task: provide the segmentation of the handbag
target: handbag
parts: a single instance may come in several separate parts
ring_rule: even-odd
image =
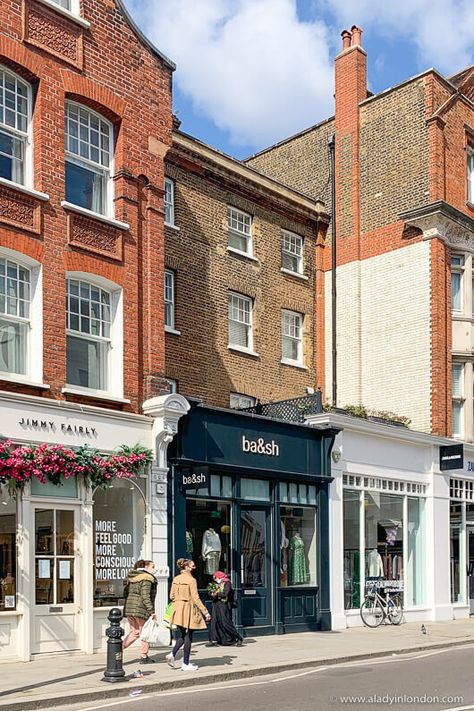
[[[147,642],[152,647],[170,646],[170,630],[166,627],[150,617],[144,624],[140,637],[141,640]]]
[[[176,629],[176,625],[172,625],[170,621],[171,620],[172,608],[173,603],[169,602],[164,613],[162,622],[161,624],[165,627],[172,630]]]

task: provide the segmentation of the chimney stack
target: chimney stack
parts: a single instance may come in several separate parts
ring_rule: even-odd
[[[355,25],[353,25],[351,29],[352,37],[352,46],[357,46],[361,47],[361,39],[362,29]]]
[[[347,30],[342,30],[341,34],[343,45],[342,47],[343,51],[349,48],[350,48],[351,44],[352,37],[350,32]]]

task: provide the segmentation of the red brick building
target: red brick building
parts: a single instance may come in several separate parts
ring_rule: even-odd
[[[329,167],[327,141],[335,133],[336,142],[336,199],[338,254],[338,305],[337,328],[338,362],[338,405],[355,404],[408,416],[416,429],[457,436],[471,442],[474,438],[473,407],[474,314],[472,248],[474,233],[474,105],[472,101],[474,76],[472,67],[449,79],[432,69],[373,96],[367,90],[366,54],[361,45],[361,30],[356,26],[342,33],[343,47],[335,62],[335,116],[250,158],[247,163],[297,189],[331,203],[327,190]],[[326,345],[330,343],[330,248],[325,251],[326,289]],[[326,362],[326,395],[331,397],[331,352],[321,341],[320,358]]]

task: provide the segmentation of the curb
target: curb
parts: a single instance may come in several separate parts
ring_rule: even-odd
[[[55,707],[93,701],[104,701],[128,697],[132,690],[141,690],[143,694],[209,685],[235,680],[260,676],[268,676],[284,672],[300,669],[311,669],[329,665],[333,666],[350,662],[371,659],[382,658],[394,655],[401,655],[424,651],[446,649],[473,644],[474,638],[455,641],[375,652],[356,654],[339,657],[289,663],[214,674],[201,675],[162,682],[154,682],[141,686],[134,687],[110,684],[104,686],[102,690],[80,692],[67,697],[61,696],[46,697],[28,700],[17,697],[3,703],[0,696],[0,711],[34,711],[38,709],[51,709]]]

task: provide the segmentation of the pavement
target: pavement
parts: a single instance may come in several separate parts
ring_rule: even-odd
[[[278,636],[246,637],[244,647],[207,647],[204,642],[193,644],[192,661],[200,666],[197,672],[182,672],[178,663],[176,669],[171,669],[163,659],[169,648],[153,650],[152,655],[156,663],[142,666],[144,677],[140,679],[132,678],[132,673],[138,669],[138,645],[125,649],[124,658],[125,680],[111,684],[102,681],[105,664],[105,653],[90,655],[78,654],[38,656],[31,662],[2,662],[0,678],[0,711],[28,711],[32,709],[51,709],[66,703],[75,704],[82,702],[126,697],[135,691],[149,692],[164,691],[283,672],[418,651],[441,649],[474,643],[474,619],[468,619],[436,623],[424,622],[425,635],[421,623],[408,623],[397,626],[385,625],[375,629],[361,627],[329,632],[308,632]]]

